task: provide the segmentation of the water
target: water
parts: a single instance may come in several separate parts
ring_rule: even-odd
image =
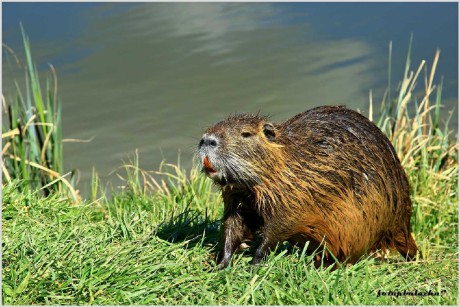
[[[30,38],[33,56],[40,70],[46,73],[49,62],[57,69],[59,84],[59,95],[63,104],[63,134],[66,139],[95,139],[88,143],[64,143],[65,169],[79,168],[81,175],[79,187],[86,195],[93,166],[105,181],[115,180],[114,175],[107,176],[138,149],[141,168],[155,170],[163,159],[175,163],[180,152],[182,166],[191,167],[193,151],[204,129],[230,113],[259,111],[271,115],[274,121],[281,121],[314,106],[329,104],[343,104],[367,113],[370,88],[375,101],[381,101],[387,82],[388,44],[393,41],[393,89],[402,77],[410,34],[414,34],[412,61],[415,69],[423,58],[431,65],[436,48],[441,48],[441,58],[438,66],[436,84],[444,77],[443,101],[446,106],[444,114],[458,105],[458,3],[453,3],[107,3],[3,3],[3,41],[21,56],[20,21]],[[11,93],[11,80],[19,75],[13,62],[4,52],[3,91],[8,98]],[[455,110],[452,127],[457,128],[458,116]]]

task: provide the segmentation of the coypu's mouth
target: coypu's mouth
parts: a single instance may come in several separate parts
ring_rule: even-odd
[[[204,170],[209,176],[213,176],[213,175],[217,174],[217,170],[215,170],[213,166],[210,161],[209,162],[208,156],[205,156],[203,160]]]
[[[238,181],[232,178],[232,177],[225,174],[225,169],[220,167],[219,166],[212,163],[208,156],[209,155],[205,155],[203,159],[203,166],[202,170],[206,175],[208,177],[213,180],[215,184],[222,186],[224,186],[230,184],[234,184]]]

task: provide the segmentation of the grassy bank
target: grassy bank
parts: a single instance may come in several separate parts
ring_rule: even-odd
[[[187,174],[175,165],[163,165],[157,175],[138,169],[136,157],[121,169],[120,175],[126,179],[125,189],[113,192],[113,198],[107,199],[94,175],[92,198],[83,201],[75,200],[60,188],[44,195],[39,191],[43,186],[24,188],[29,182],[12,178],[3,182],[2,231],[2,298],[4,304],[27,305],[33,304],[160,305],[235,305],[240,304],[272,305],[351,304],[458,305],[458,145],[440,116],[442,84],[434,86],[434,75],[438,54],[432,64],[423,63],[410,74],[410,55],[406,73],[396,93],[387,93],[377,116],[372,107],[369,115],[391,139],[409,177],[413,204],[412,225],[416,241],[424,257],[408,264],[395,252],[383,261],[368,257],[353,266],[332,271],[328,268],[315,269],[309,255],[286,244],[279,246],[261,266],[253,267],[250,263],[252,250],[238,254],[229,268],[218,272],[215,267],[215,256],[219,249],[219,220],[222,214],[222,200],[209,181],[194,168]],[[425,80],[422,92],[416,94],[417,78]]]
[[[219,218],[222,207],[220,198],[210,190],[209,181],[193,171],[187,186],[148,196],[141,195],[142,186],[114,197],[108,202],[84,202],[73,205],[69,199],[54,195],[44,199],[36,195],[21,193],[11,184],[4,188],[3,235],[3,302],[7,304],[144,304],[179,305],[258,304],[264,305],[305,304],[445,304],[456,305],[458,293],[457,283],[458,271],[456,193],[448,194],[449,187],[454,190],[455,179],[441,179],[438,185],[446,188],[439,190],[426,185],[426,198],[415,197],[414,205],[425,217],[417,222],[415,236],[425,255],[425,259],[406,264],[399,255],[391,254],[388,260],[380,261],[368,258],[349,268],[332,271],[325,269],[315,269],[311,262],[311,257],[296,249],[281,245],[261,267],[254,267],[250,264],[251,252],[239,254],[230,268],[219,272],[215,268],[214,256],[217,250]],[[403,291],[439,293],[439,296],[383,296],[381,291]]]

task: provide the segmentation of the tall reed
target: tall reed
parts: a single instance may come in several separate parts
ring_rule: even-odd
[[[444,107],[441,103],[442,91],[442,83],[435,85],[434,78],[440,54],[437,49],[431,67],[423,59],[415,71],[411,70],[411,52],[412,38],[411,38],[407,56],[403,78],[399,84],[395,96],[391,98],[390,87],[386,91],[380,107],[380,114],[376,122],[379,127],[391,140],[401,160],[406,167],[429,168],[435,172],[448,168],[457,162],[457,142],[454,142],[452,133],[449,129],[449,122],[453,109],[448,117],[442,122],[440,109]],[[422,76],[423,70],[423,90],[416,93],[416,87]],[[372,121],[373,105],[370,101],[369,116]],[[390,46],[389,68],[391,66],[391,43]],[[388,73],[391,74],[391,68]]]
[[[412,38],[411,36],[403,77],[393,96],[388,87],[381,104],[379,116],[375,122],[379,127],[390,139],[409,178],[413,203],[413,229],[415,233],[425,233],[429,235],[422,239],[422,252],[427,255],[429,241],[446,244],[454,239],[444,237],[448,228],[453,227],[458,230],[457,220],[458,208],[458,144],[457,137],[449,127],[449,123],[453,110],[448,111],[448,116],[442,117],[441,109],[445,107],[441,104],[443,83],[442,78],[439,84],[435,84],[435,74],[441,51],[436,50],[431,66],[423,59],[415,71],[411,67],[411,54]],[[371,96],[369,111],[369,118],[373,120],[373,105]],[[391,44],[390,42],[389,73],[389,81],[391,73]],[[422,85],[422,89],[417,89],[417,85]]]
[[[24,71],[24,85],[22,89],[17,80],[14,81],[15,89],[14,97],[6,97],[2,94],[4,110],[7,120],[2,123],[2,162],[3,181],[8,182],[18,178],[22,183],[17,187],[25,191],[35,191],[46,196],[55,192],[64,192],[68,194],[74,199],[78,199],[78,194],[72,184],[73,172],[63,174],[62,134],[61,115],[61,105],[57,95],[58,87],[55,69],[50,64],[51,78],[46,80],[46,85],[44,93],[41,87],[37,69],[33,62],[29,40],[21,26],[26,63],[23,67]],[[8,47],[4,45],[6,50],[12,52]]]

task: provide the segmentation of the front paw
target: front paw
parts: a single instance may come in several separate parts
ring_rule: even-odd
[[[262,262],[263,258],[264,257],[254,257],[252,263],[252,265],[257,266]]]
[[[217,269],[221,270],[227,267],[228,266],[230,261],[228,260],[230,259],[222,259],[221,261],[217,263]]]

